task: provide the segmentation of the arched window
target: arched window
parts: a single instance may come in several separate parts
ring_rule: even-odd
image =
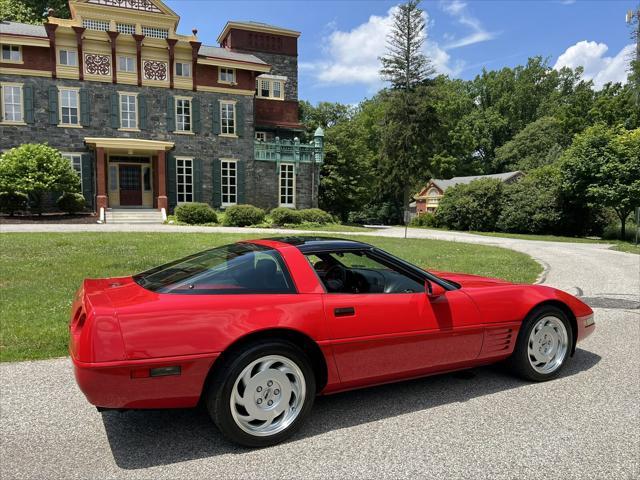
[[[427,196],[430,197],[436,197],[440,196],[440,195],[439,191],[435,188],[431,188],[427,193]]]

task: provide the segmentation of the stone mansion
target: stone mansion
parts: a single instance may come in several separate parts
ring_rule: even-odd
[[[68,0],[72,19],[59,19],[53,11],[41,26],[2,21],[0,25],[0,82],[1,92],[0,151],[25,143],[44,142],[60,150],[80,174],[83,194],[89,206],[99,213],[111,208],[142,207],[171,211],[178,203],[205,202],[218,208],[247,202],[265,208],[280,206],[303,208],[316,207],[320,167],[323,160],[323,133],[320,128],[309,143],[298,140],[303,130],[298,113],[297,31],[254,22],[227,22],[214,47],[201,44],[195,28],[189,36],[177,33],[179,16],[159,0]]]

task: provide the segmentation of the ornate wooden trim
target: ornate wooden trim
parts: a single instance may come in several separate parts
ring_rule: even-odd
[[[50,52],[50,67],[52,78],[56,78],[57,63],[56,50],[55,30],[56,30],[58,26],[57,24],[45,23],[44,26],[49,40]]]
[[[146,36],[139,34],[132,34],[133,38],[135,39],[136,45],[137,81],[138,86],[141,87],[142,85],[142,68],[141,51],[142,41]]]
[[[84,69],[83,46],[83,35],[85,31],[85,27],[75,26],[71,26],[76,35],[77,47],[78,58],[79,76],[80,81],[84,80]]]
[[[190,41],[192,49],[192,79],[193,91],[197,91],[197,67],[198,55],[199,49],[202,43],[194,41]]]
[[[120,32],[114,31],[108,31],[107,33],[109,37],[111,45],[112,71],[112,83],[117,84],[117,68],[116,45],[116,40]]]
[[[166,41],[169,47],[169,74],[170,84],[169,88],[172,89],[174,88],[174,75],[175,53],[175,46],[178,40],[174,39],[167,38]]]

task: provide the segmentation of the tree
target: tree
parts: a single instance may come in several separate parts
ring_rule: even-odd
[[[560,171],[556,166],[548,165],[532,171],[515,183],[504,186],[504,193],[501,212],[497,224],[497,228],[502,231],[511,232],[540,234],[549,233],[555,233],[561,223],[563,213],[560,199],[562,180]]]
[[[425,20],[423,12],[419,7],[420,0],[410,0],[406,3],[399,5],[393,15],[393,28],[387,39],[387,55],[380,57],[382,67],[380,71],[382,78],[390,82],[395,89],[410,90],[435,73],[430,61],[421,50],[426,36]]]
[[[589,194],[599,201],[613,209],[619,217],[621,225],[621,238],[625,239],[626,221],[634,208],[640,207],[640,128],[634,130],[621,132],[612,139],[610,147],[613,154],[602,166],[596,174],[593,183],[588,187]]]
[[[468,184],[459,184],[447,189],[436,210],[436,220],[438,224],[456,230],[495,231],[500,214],[502,201],[503,183],[499,180],[489,178],[476,180]]]
[[[50,7],[54,10],[54,16],[60,18],[70,18],[70,13],[67,0],[0,0],[0,19],[24,23],[38,24],[42,24],[46,13]]]
[[[521,170],[528,171],[555,162],[563,148],[569,142],[563,131],[561,122],[553,117],[543,117],[530,123],[510,140],[495,150],[494,170],[499,171]]]
[[[38,214],[42,213],[42,202],[46,192],[68,192],[75,193],[80,191],[80,178],[67,159],[62,156],[59,151],[45,144],[24,144],[4,152],[0,157],[0,192],[21,192],[29,195]]]

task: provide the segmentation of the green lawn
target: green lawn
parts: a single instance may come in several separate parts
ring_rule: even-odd
[[[246,238],[264,237],[264,235],[179,233],[0,233],[0,361],[9,361],[46,358],[67,355],[67,323],[72,296],[84,278],[129,275],[173,259],[204,249]],[[526,255],[506,249],[460,243],[429,240],[358,237],[362,241],[369,242],[428,269],[458,271],[505,278],[517,282],[533,282],[542,268]]]

